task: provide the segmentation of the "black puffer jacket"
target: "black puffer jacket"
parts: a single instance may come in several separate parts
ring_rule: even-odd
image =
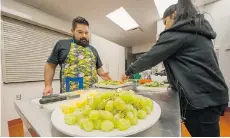
[[[216,38],[216,35],[208,21],[204,20],[199,26],[194,26],[194,20],[184,20],[178,22],[171,28],[162,32],[159,39],[150,51],[141,56],[135,63],[130,66],[126,72],[126,75],[130,76],[131,74],[138,73],[147,69],[154,66],[163,61],[167,74],[169,80],[171,84],[175,87],[178,92],[182,93],[191,106],[197,109],[204,108],[210,106],[214,106],[228,103],[229,99],[228,92],[228,88],[226,84],[223,76],[220,70],[214,49],[213,44],[211,40]]]

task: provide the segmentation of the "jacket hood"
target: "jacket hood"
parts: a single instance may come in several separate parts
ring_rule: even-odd
[[[194,19],[186,20],[184,20],[179,21],[175,24],[174,24],[172,28],[168,29],[163,32],[162,33],[162,34],[166,32],[182,32],[196,34],[202,35],[210,39],[215,39],[217,35],[215,31],[213,29],[210,24],[203,16],[200,16]],[[199,23],[196,21],[200,21]],[[195,26],[195,22],[197,22],[196,24]]]

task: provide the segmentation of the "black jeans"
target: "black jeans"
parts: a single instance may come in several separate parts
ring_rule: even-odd
[[[186,118],[184,122],[186,127],[193,138],[194,137],[220,137],[220,131],[219,122],[221,113],[224,111],[227,106],[227,104],[222,105],[210,107],[209,107],[202,109],[190,110],[186,110],[185,118]]]

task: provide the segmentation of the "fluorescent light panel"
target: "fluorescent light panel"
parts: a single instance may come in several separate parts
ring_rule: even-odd
[[[128,13],[123,7],[120,8],[112,12],[105,16],[108,18],[118,25],[126,31],[139,27],[139,26],[136,22]]]
[[[156,6],[159,14],[161,19],[162,18],[163,18],[164,11],[170,6],[177,3],[179,1],[177,0],[154,0]]]

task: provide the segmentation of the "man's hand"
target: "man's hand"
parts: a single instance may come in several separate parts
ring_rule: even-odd
[[[111,77],[109,76],[109,72],[105,72],[102,67],[98,69],[97,70],[97,74],[104,80],[111,80]]]
[[[103,80],[111,80],[111,77],[109,76],[109,72],[102,72],[101,71],[100,76]]]
[[[123,74],[121,79],[123,82],[127,80],[127,79],[130,77],[125,75],[127,74]]]
[[[43,92],[44,97],[45,96],[50,95],[53,93],[53,88],[50,86],[46,86]]]

